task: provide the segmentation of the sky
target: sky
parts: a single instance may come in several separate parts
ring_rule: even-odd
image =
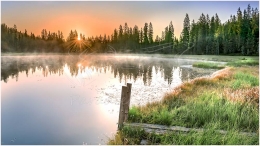
[[[248,3],[254,8],[259,8],[259,1],[162,1],[164,2],[156,1],[80,1],[76,2],[66,1],[6,1],[1,1],[1,24],[4,23],[11,28],[16,24],[18,30],[24,31],[26,29],[28,33],[34,33],[36,36],[41,34],[42,29],[52,32],[58,32],[58,30],[62,31],[65,38],[68,36],[71,30],[77,30],[78,33],[82,33],[87,37],[103,35],[111,35],[116,27],[117,30],[121,24],[123,27],[126,22],[132,29],[136,24],[140,30],[144,25],[146,23],[152,23],[154,32],[154,39],[157,35],[160,37],[165,28],[172,21],[174,28],[174,33],[176,37],[179,37],[183,27],[183,23],[186,13],[189,15],[190,21],[194,20],[197,22],[202,13],[207,14],[211,17],[217,13],[222,23],[226,22],[230,17],[231,14],[235,16],[239,7],[242,11],[247,8]]]

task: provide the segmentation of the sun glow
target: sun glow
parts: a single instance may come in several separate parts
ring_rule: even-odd
[[[80,37],[81,36],[78,36],[78,40],[81,40]]]

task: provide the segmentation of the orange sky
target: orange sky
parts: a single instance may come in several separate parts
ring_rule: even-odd
[[[235,15],[239,6],[243,11],[249,3],[251,7],[258,8],[259,3],[258,1],[252,2],[247,1],[229,2],[202,2],[204,1],[196,2],[178,2],[174,1],[162,2],[130,2],[126,1],[102,2],[93,1],[69,2],[57,2],[47,1],[43,2],[39,1],[31,2],[32,1],[22,2],[15,2],[1,1],[1,23],[5,23],[11,28],[15,23],[18,29],[23,32],[27,28],[28,33],[32,32],[37,35],[40,35],[42,29],[47,29],[47,31],[56,32],[60,29],[66,38],[71,30],[76,30],[80,33],[83,33],[87,37],[99,35],[112,35],[114,28],[118,29],[120,24],[123,26],[126,21],[129,27],[134,27],[136,24],[140,29],[144,26],[145,22],[152,22],[154,31],[154,39],[158,34],[160,37],[165,28],[172,20],[175,31],[175,36],[179,37],[182,30],[185,14],[188,13],[191,21],[193,20],[197,21],[201,13],[207,14],[211,17],[217,13],[222,23],[227,21],[232,13]]]

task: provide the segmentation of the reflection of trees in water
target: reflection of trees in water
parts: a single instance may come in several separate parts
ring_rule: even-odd
[[[35,73],[36,69],[37,69],[41,70],[44,77],[45,77],[49,74],[57,74],[62,75],[63,73],[63,68],[64,62],[63,60],[56,57],[45,57],[47,56],[41,57],[29,57],[31,56],[23,57],[17,57],[19,56],[11,57],[3,57],[2,55],[1,60],[1,80],[4,80],[4,82],[7,82],[8,77],[14,75],[18,76],[20,72],[25,72],[27,77],[28,77],[29,72],[31,69],[31,74]]]
[[[148,59],[132,58],[118,58],[114,57],[87,55],[83,57],[79,58],[78,56],[58,55],[54,55],[50,56],[42,56],[34,57],[30,56],[12,57],[2,56],[1,60],[1,79],[6,83],[9,77],[13,78],[15,77],[17,82],[20,73],[25,71],[28,78],[29,70],[33,74],[37,69],[41,70],[44,77],[46,77],[50,74],[55,74],[62,75],[64,72],[65,63],[67,65],[71,76],[76,76],[80,73],[85,72],[85,68],[87,67],[93,71],[99,72],[101,73],[109,71],[113,74],[115,78],[118,77],[120,82],[124,81],[125,83],[127,79],[133,79],[134,83],[138,78],[142,78],[144,85],[150,85],[152,80],[152,72],[153,66],[157,75],[159,71],[166,82],[167,81],[170,85],[173,80],[173,71],[177,69],[178,64],[171,60],[161,59],[156,59],[152,60]],[[182,80],[186,80],[190,78],[193,78],[201,74],[201,73],[195,71],[195,73],[192,68],[180,68],[180,75]]]

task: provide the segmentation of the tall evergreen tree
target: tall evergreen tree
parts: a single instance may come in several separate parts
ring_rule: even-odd
[[[202,13],[199,19],[198,25],[199,25],[198,35],[198,39],[197,52],[199,54],[205,54],[206,52],[206,43],[207,27],[207,23],[205,15]]]
[[[118,40],[121,41],[123,40],[123,29],[121,24],[119,27],[119,31]]]
[[[174,38],[174,28],[172,22],[172,20],[169,25],[169,35],[168,35],[170,43],[171,42],[173,42]]]
[[[169,28],[168,25],[165,29],[164,34],[165,42],[168,43],[170,42],[170,39],[169,34],[170,36],[169,32]]]
[[[168,38],[169,36],[169,42],[173,43],[172,44],[171,43],[172,47],[168,49],[171,49],[171,52],[173,52],[174,46],[174,28],[172,22],[172,20],[169,25],[169,30],[168,34],[169,32]]]
[[[140,38],[139,36],[140,44],[142,44],[143,43],[144,37],[143,29],[141,27],[140,34]]]
[[[182,36],[182,41],[183,41],[182,43],[185,50],[188,49],[189,45],[190,31],[190,20],[188,15],[186,12],[186,15],[184,19],[183,25]]]
[[[114,29],[114,33],[112,39],[113,37],[113,42],[117,43],[118,37],[118,33],[117,29]]]
[[[153,27],[151,21],[149,24],[149,31],[148,35],[149,43],[152,44],[153,42]]]
[[[139,43],[139,32],[138,27],[136,24],[133,29],[133,34],[134,40],[138,45]]]
[[[197,42],[198,34],[197,36],[198,32],[197,25],[193,19],[191,26],[190,33],[189,37],[190,35],[189,42],[189,47],[191,50],[192,54],[196,54],[197,51],[196,50],[197,44],[196,46]]]
[[[129,37],[129,28],[127,24],[128,23],[125,23],[124,30],[123,29],[124,40],[127,40]]]
[[[143,35],[144,39],[144,42],[145,46],[149,44],[148,35],[148,23],[145,23],[143,30],[143,33],[144,37]]]

